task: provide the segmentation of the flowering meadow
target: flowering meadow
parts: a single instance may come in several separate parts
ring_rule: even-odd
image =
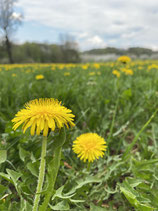
[[[0,65],[0,211],[36,211],[55,210],[60,211],[64,210],[77,211],[100,211],[109,210],[130,211],[134,210],[143,211],[158,210],[158,61],[133,61],[125,56],[113,62],[101,63],[73,64],[26,64]]]

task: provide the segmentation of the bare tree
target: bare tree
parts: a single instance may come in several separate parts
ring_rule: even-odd
[[[10,63],[14,63],[12,53],[12,45],[10,40],[11,38],[12,33],[15,32],[15,31],[20,23],[21,23],[21,18],[22,16],[14,11],[14,7],[16,0],[0,0],[0,31],[5,44],[5,45],[9,60]]]
[[[78,44],[73,37],[67,34],[60,34],[59,37],[61,45],[60,44],[62,55],[63,53],[63,61],[67,63],[73,62],[74,63],[79,62],[80,60],[78,45]]]

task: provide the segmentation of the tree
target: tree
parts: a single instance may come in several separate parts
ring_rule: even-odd
[[[78,45],[77,43],[72,36],[65,34],[60,34],[60,37],[59,38],[61,43],[60,47],[61,45],[61,51],[63,55],[63,61],[66,63],[75,63],[80,62],[80,57],[78,49]]]
[[[5,45],[9,60],[10,63],[14,63],[12,53],[12,45],[10,40],[11,40],[12,33],[15,32],[19,24],[21,23],[22,17],[21,15],[16,13],[14,10],[14,6],[16,1],[14,0],[0,0],[0,31],[2,35],[3,41]]]

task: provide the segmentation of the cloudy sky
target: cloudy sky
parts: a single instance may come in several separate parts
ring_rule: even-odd
[[[16,34],[16,39],[21,42],[29,41],[33,41],[53,43],[61,43],[60,35],[68,35],[73,37],[79,44],[80,51],[95,48],[103,48],[109,46],[123,48],[131,47],[133,46],[148,47],[157,50],[158,48],[158,0],[81,0],[19,0],[16,6],[17,12],[22,12],[24,16],[23,24],[19,28]]]

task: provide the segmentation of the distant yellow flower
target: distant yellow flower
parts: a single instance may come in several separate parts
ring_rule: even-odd
[[[125,74],[128,75],[133,75],[133,70],[129,69],[126,69]]]
[[[148,66],[148,71],[150,71],[152,69],[158,69],[158,65],[156,64],[150,64],[152,65]]]
[[[15,117],[12,121],[14,124],[13,129],[16,130],[20,125],[24,123],[23,128],[23,133],[25,133],[26,129],[30,127],[31,127],[31,135],[35,135],[35,131],[37,135],[40,135],[40,132],[43,131],[43,136],[47,136],[48,135],[48,131],[49,127],[52,131],[54,131],[56,126],[59,128],[64,127],[62,126],[66,125],[68,129],[69,126],[74,126],[75,124],[73,123],[74,119],[72,118],[76,117],[70,112],[73,112],[60,104],[62,103],[55,99],[51,98],[46,98],[44,99],[40,98],[42,99],[37,99],[30,101],[31,102],[25,104],[25,108],[20,110],[15,116]]]
[[[16,77],[16,74],[14,73],[13,72],[12,77]]]
[[[131,61],[131,58],[127,56],[122,56],[117,59],[118,61],[126,64],[127,63]]]
[[[36,75],[35,79],[36,77],[36,80],[39,80],[44,79],[44,75],[40,74],[41,75]]]
[[[55,71],[56,70],[56,66],[53,65],[51,68],[51,70]]]
[[[133,70],[131,69],[125,68],[121,68],[120,71],[125,73],[127,75],[133,75]]]
[[[86,69],[84,70],[88,69],[88,65],[82,65],[82,69]]]
[[[65,65],[61,64],[57,67],[60,69],[64,69],[65,67]]]
[[[96,73],[94,72],[90,72],[89,75],[92,76],[96,75]]]
[[[115,71],[114,69],[112,73],[118,77],[120,77],[120,72],[116,70]]]
[[[120,68],[120,71],[125,73],[127,69],[125,68]]]
[[[26,73],[30,73],[32,71],[30,70],[26,70]]]
[[[80,135],[73,143],[73,148],[72,148],[75,153],[78,154],[78,157],[85,162],[88,160],[88,162],[93,162],[94,160],[100,158],[98,157],[103,157],[104,153],[105,150],[106,152],[106,148],[107,148],[105,140],[97,134],[95,133],[87,133]]]
[[[96,63],[94,63],[93,66],[97,69],[101,68],[100,67],[100,64]]]
[[[64,76],[70,76],[70,72],[66,72],[65,71]]]

